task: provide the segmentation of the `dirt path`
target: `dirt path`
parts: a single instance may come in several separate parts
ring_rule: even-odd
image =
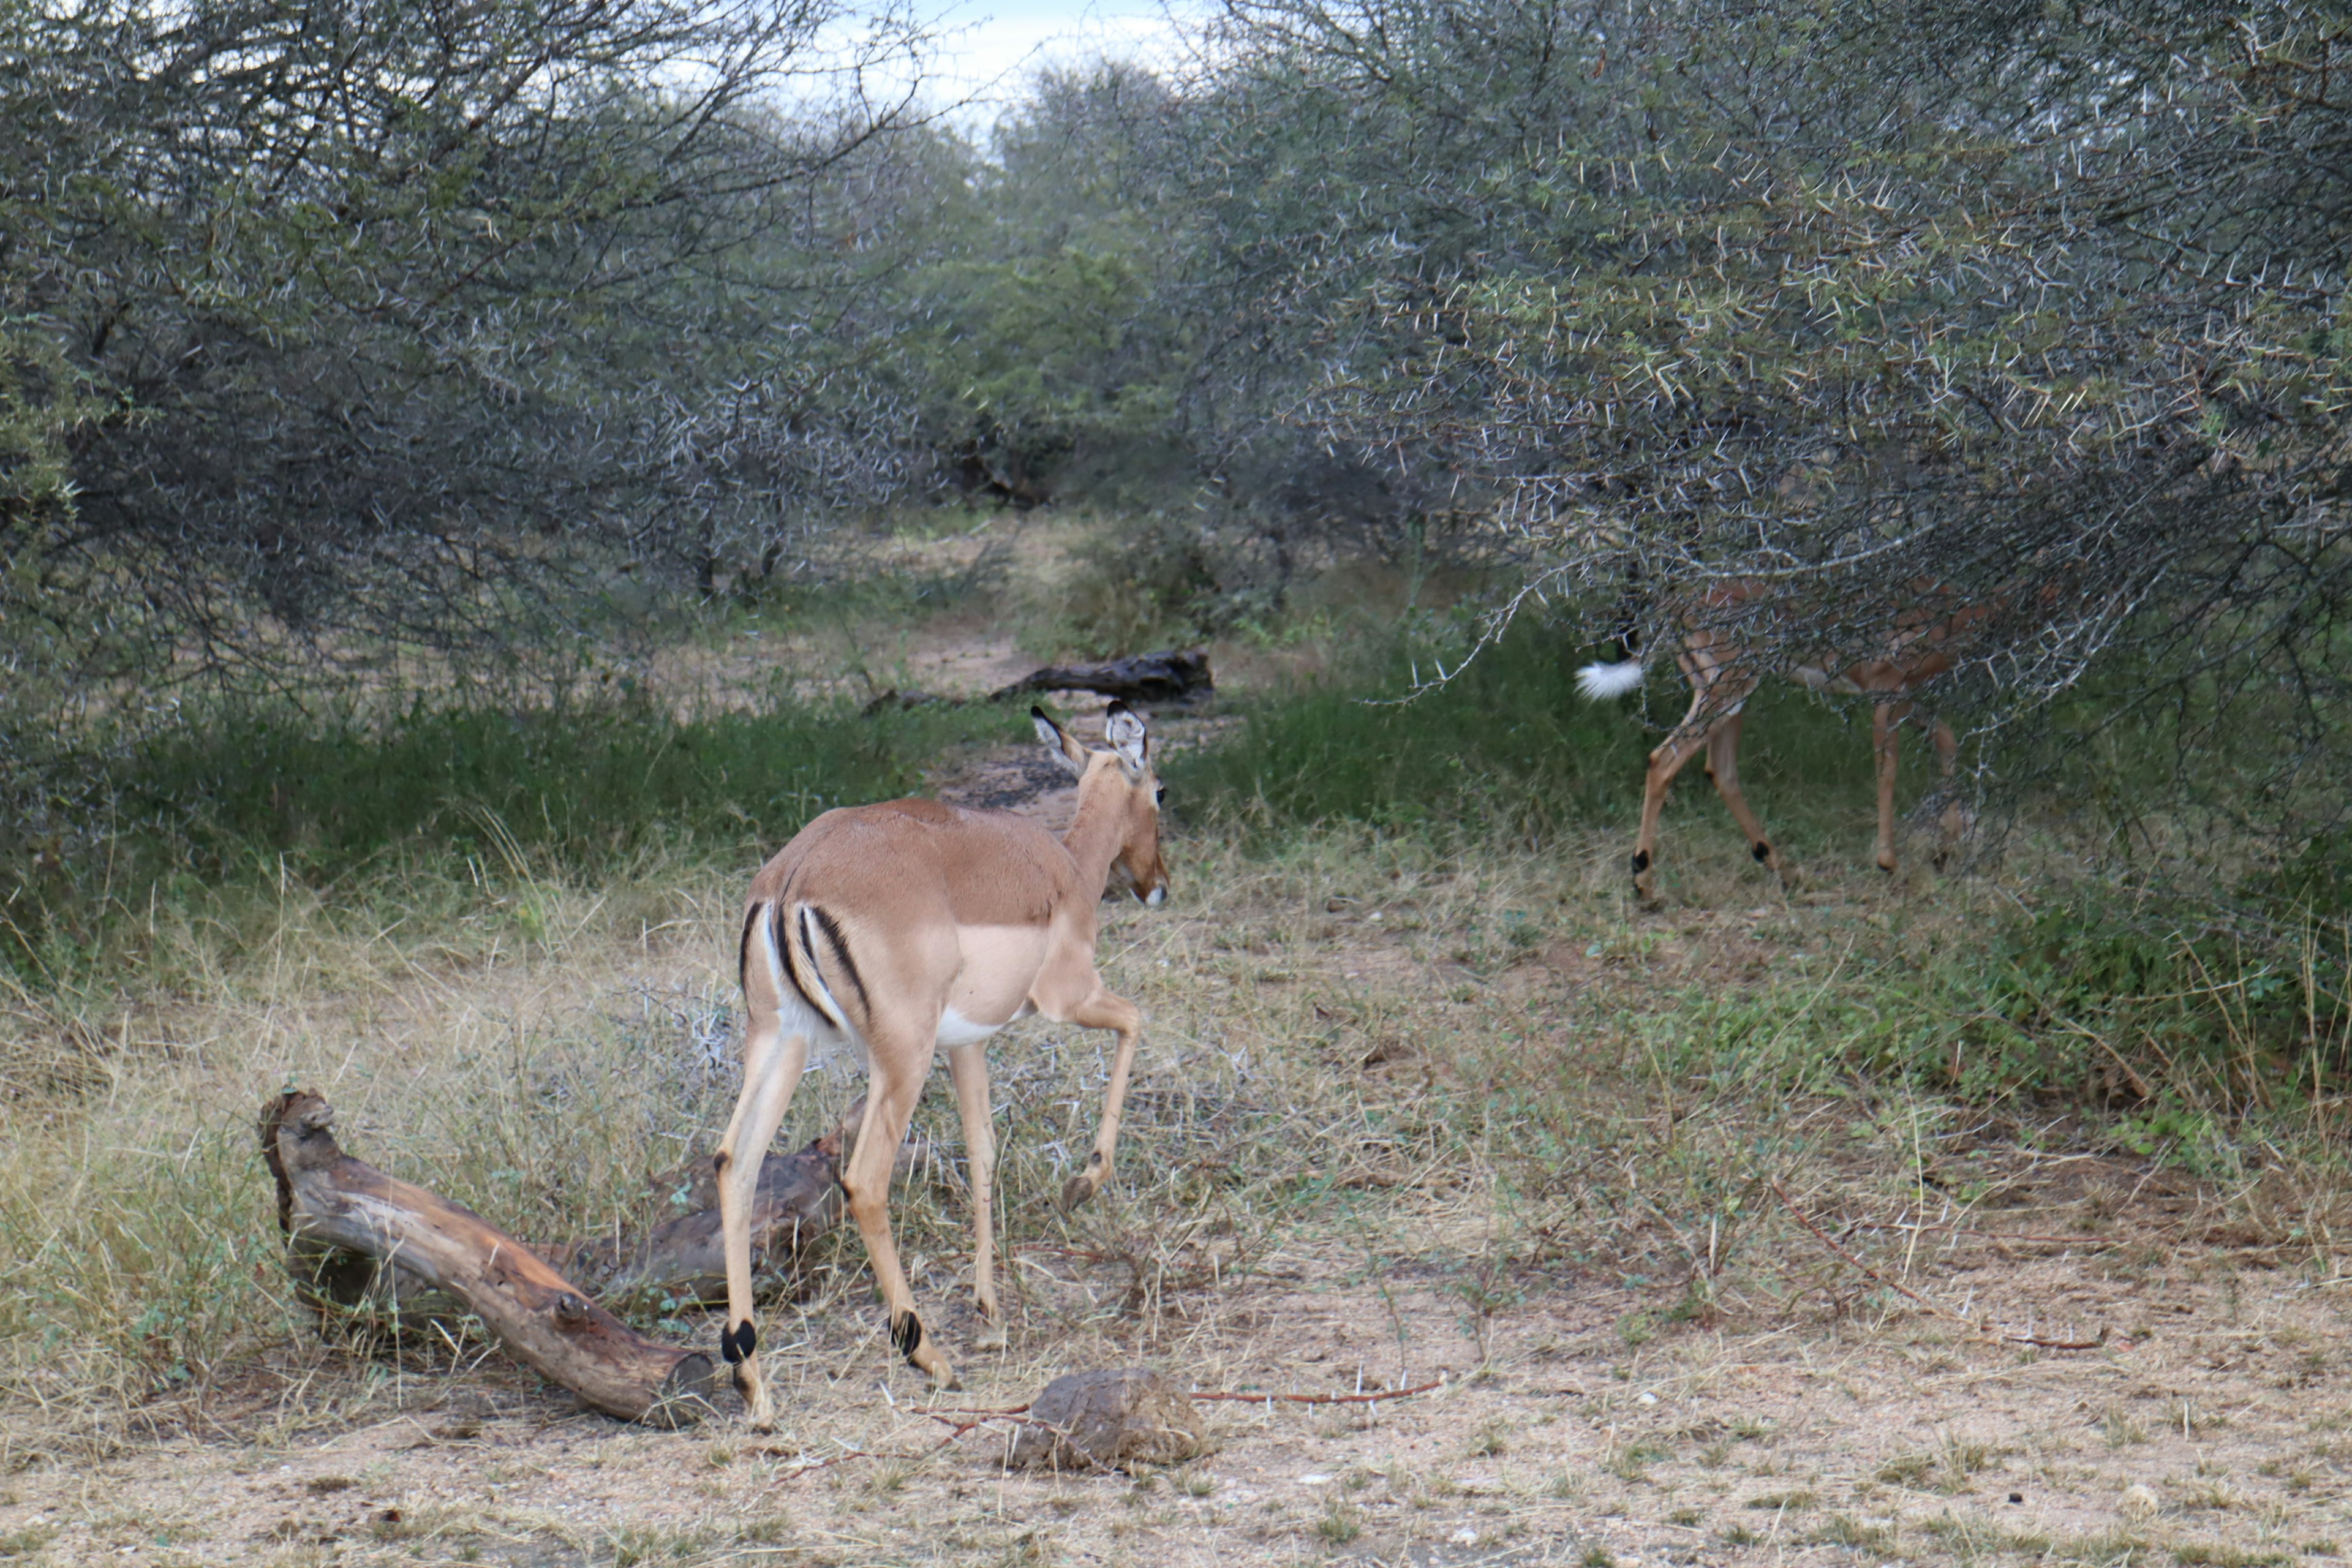
[[[1939,1157],[1941,1178],[2006,1194],[1958,1231],[1897,1230],[1869,1163],[1822,1165],[1801,1201],[1837,1245],[1946,1308],[2046,1338],[2106,1337],[2095,1350],[2055,1352],[1989,1339],[1883,1288],[1795,1226],[1723,1308],[1682,1314],[1672,1278],[1626,1277],[1596,1230],[1566,1228],[1492,1276],[1475,1268],[1499,1212],[1475,1184],[1360,1142],[1381,1104],[1411,1105],[1421,1058],[1373,1032],[1337,1035],[1371,1105],[1332,1133],[1332,1101],[1297,1099],[1286,1177],[1229,1218],[1230,1241],[1192,1242],[1179,1157],[1229,1119],[1202,1051],[1270,1052],[1341,1008],[1409,1007],[1428,1049],[1505,1006],[1571,1061],[1590,1015],[1698,959],[1738,968],[1752,914],[1691,917],[1633,979],[1563,942],[1489,977],[1486,999],[1434,1005],[1463,975],[1446,944],[1396,931],[1410,901],[1305,917],[1278,969],[1256,954],[1276,933],[1229,885],[1202,918],[1114,921],[1120,973],[1155,1017],[1116,1196],[1068,1226],[1031,1205],[1055,1185],[1036,1131],[1007,1160],[1009,1352],[959,1359],[966,1388],[933,1397],[886,1346],[854,1238],[824,1258],[805,1308],[772,1307],[768,1332],[785,1427],[761,1440],[731,1413],[685,1435],[640,1431],[585,1414],[478,1347],[387,1363],[293,1342],[191,1406],[158,1407],[175,1430],[110,1453],[35,1466],[0,1481],[0,1551],[29,1562],[591,1564],[1022,1563],[1478,1564],[1972,1563],[2251,1564],[2337,1558],[2352,1534],[2352,1424],[2342,1289],[2279,1265],[2274,1239],[2237,1234],[2190,1183],[2156,1168],[1994,1145]],[[1436,1381],[1441,1387],[1386,1405],[1210,1404],[1213,1453],[1161,1475],[1005,1475],[989,1429],[950,1443],[921,1405],[1016,1406],[1066,1369],[1152,1364],[1200,1391],[1347,1394]],[[947,1189],[899,1199],[911,1276],[951,1349],[970,1344],[960,1200]],[[1009,1045],[999,1068],[1010,1126],[1085,1122],[1093,1094],[1056,1037]],[[630,984],[682,985],[705,962],[691,942]],[[1312,1078],[1276,1075],[1250,1090],[1267,1102],[1316,1093]],[[1433,883],[1416,893],[1434,931],[1451,928]],[[473,1007],[495,977],[482,976],[436,1005]]]

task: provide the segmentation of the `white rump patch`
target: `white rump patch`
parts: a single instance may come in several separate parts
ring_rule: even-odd
[[[1577,681],[1580,693],[1590,700],[1600,701],[1633,691],[1643,684],[1644,670],[1641,660],[1633,659],[1612,664],[1597,662],[1585,666],[1578,673]]]
[[[803,1072],[823,1068],[828,1071],[866,1070],[869,1057],[863,1037],[840,1027],[810,1005],[786,984],[782,990],[778,1021],[780,1030],[786,1038],[798,1034],[808,1040]]]
[[[776,950],[764,930],[758,943],[779,1003],[778,1024],[783,1037],[803,1035],[809,1042],[803,1073],[816,1068],[837,1070],[852,1067],[864,1071],[869,1060],[866,1043],[852,1030],[808,1004],[794,986]],[[829,1006],[837,1007],[820,977],[817,982],[822,1000]]]

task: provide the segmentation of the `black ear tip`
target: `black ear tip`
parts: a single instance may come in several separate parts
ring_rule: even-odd
[[[1113,700],[1106,712],[1109,718],[1128,714],[1131,711],[1123,700]]]
[[[1033,719],[1043,722],[1053,723],[1052,719],[1040,706],[1034,704],[1030,710]]]

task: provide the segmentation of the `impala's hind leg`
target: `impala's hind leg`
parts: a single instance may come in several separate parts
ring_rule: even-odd
[[[1900,727],[1913,710],[1909,701],[1878,703],[1874,709],[1874,748],[1876,754],[1879,822],[1876,863],[1881,870],[1891,874],[1899,867],[1895,842],[1895,804]]]
[[[746,1037],[744,1084],[713,1163],[719,1199],[729,1309],[721,1340],[722,1356],[734,1365],[734,1383],[746,1403],[753,1428],[764,1432],[773,1427],[773,1407],[757,1360],[751,1262],[750,1220],[761,1163],[786,1110],[805,1063],[809,1037],[802,1028],[786,1033],[773,1003],[762,1009],[756,977],[747,990],[751,1015]]]
[[[1707,737],[1707,769],[1724,802],[1748,839],[1752,858],[1773,871],[1785,888],[1791,879],[1754,810],[1747,804],[1738,778],[1737,759],[1745,711],[1732,713],[1717,722]]]
[[[894,1161],[929,1070],[937,1032],[936,1017],[928,1026],[908,1027],[903,1019],[887,1023],[877,1016],[868,1037],[872,1075],[864,1119],[840,1178],[885,1300],[892,1342],[940,1389],[959,1386],[947,1359],[921,1322],[895,1247],[887,1205]]]
[[[1104,1110],[1097,1140],[1084,1169],[1066,1181],[1061,1199],[1065,1207],[1074,1207],[1094,1197],[1110,1175],[1122,1115],[1124,1096],[1140,1034],[1141,1014],[1134,1004],[1102,988],[1097,981],[1094,990],[1077,1005],[1061,1016],[1083,1027],[1114,1029],[1118,1034],[1118,1046],[1106,1094]]]
[[[1957,773],[1958,738],[1948,722],[1938,716],[1931,727],[1932,741],[1939,757],[1941,784],[1947,799],[1939,818],[1939,843],[1932,862],[1939,871],[1948,865],[1958,843],[1970,826],[1969,810],[1952,789]]]
[[[949,1060],[964,1131],[974,1237],[973,1258],[974,1298],[982,1323],[972,1343],[981,1351],[1003,1350],[1007,1341],[995,1288],[992,1227],[992,1179],[995,1156],[985,1043],[976,1042],[950,1048]]]

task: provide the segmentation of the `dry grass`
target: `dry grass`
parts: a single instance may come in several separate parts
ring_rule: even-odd
[[[1220,1451],[1173,1476],[1002,1478],[982,1436],[941,1452],[915,1379],[887,1352],[854,1238],[832,1246],[768,1336],[791,1421],[781,1443],[756,1443],[732,1420],[678,1436],[583,1417],[472,1342],[380,1356],[323,1341],[285,1299],[250,1119],[288,1081],[317,1086],[342,1110],[351,1148],[536,1236],[593,1229],[656,1201],[645,1180],[709,1141],[732,1088],[709,1054],[729,1021],[734,876],[663,864],[593,890],[551,877],[472,897],[424,881],[341,909],[291,886],[257,925],[173,931],[180,993],[11,1025],[18,1051],[79,1030],[84,1081],[10,1103],[0,1203],[8,1249],[0,1550],[27,1561],[999,1562],[1679,1561],[2257,1562],[2333,1550],[2351,1414],[2335,1394],[2341,1327],[2325,1246],[2337,1198],[2315,1166],[2226,1185],[2053,1146],[2032,1125],[1864,1085],[1782,1092],[1803,1035],[1725,1060],[1666,1049],[1698,994],[1811,993],[1879,921],[1967,922],[1979,892],[1923,878],[1894,889],[1832,876],[1788,903],[1710,843],[1698,818],[1676,840],[1689,905],[1656,917],[1622,904],[1614,842],[1538,857],[1325,832],[1255,860],[1204,838],[1175,845],[1180,895],[1166,912],[1108,905],[1107,969],[1151,1019],[1116,1184],[1096,1208],[1065,1218],[1046,1200],[1091,1132],[1105,1061],[1093,1037],[1025,1025],[998,1052],[1011,1351],[961,1360],[972,1405],[1014,1404],[1070,1366],[1150,1362],[1205,1388],[1335,1392],[1444,1376],[1444,1391],[1385,1406],[1213,1406]],[[899,1204],[911,1273],[953,1347],[967,1340],[964,1218],[953,1181],[911,1183]],[[2000,1344],[1924,1311],[1815,1246],[1769,1197],[1768,1177],[1796,1192],[1860,1257],[1950,1309],[2063,1336],[2109,1328],[2106,1348],[2071,1356]],[[835,1114],[855,1086],[815,1077],[795,1102],[791,1139]],[[943,1088],[922,1110],[944,1150],[957,1142]],[[843,1446],[900,1458],[798,1468]],[[2132,1483],[2160,1499],[2152,1518],[2126,1517]]]
[[[1177,895],[1163,911],[1106,904],[1105,971],[1150,1018],[1114,1184],[1074,1216],[1049,1203],[1098,1115],[1106,1040],[1032,1022],[995,1051],[1009,1351],[957,1356],[968,1405],[1017,1405],[1067,1369],[1149,1363],[1201,1390],[1345,1393],[1443,1379],[1441,1389],[1388,1405],[1210,1405],[1216,1451],[1168,1474],[1006,1477],[990,1430],[942,1449],[918,1378],[890,1353],[854,1234],[824,1242],[761,1336],[787,1422],[772,1442],[727,1417],[678,1436],[588,1416],[471,1338],[386,1348],[324,1337],[286,1291],[252,1119],[265,1097],[295,1083],[326,1094],[351,1150],[535,1238],[583,1235],[662,1211],[650,1178],[710,1145],[731,1103],[732,950],[744,866],[655,851],[592,884],[520,851],[494,866],[388,865],[339,897],[289,879],[146,914],[142,988],[0,997],[0,1563],[2257,1563],[2336,1556],[2352,1465],[2336,1231],[2346,1217],[2334,1101],[2197,1156],[2129,1154],[2072,1110],[2019,1095],[1959,1102],[1854,1068],[1926,1005],[1909,975],[1972,942],[2015,888],[1867,870],[1860,817],[1793,899],[1766,882],[1695,782],[1669,815],[1670,910],[1631,907],[1616,836],[1524,849],[1339,827],[1236,839],[1197,823],[1171,846]],[[952,1354],[971,1337],[957,1126],[943,1080],[918,1113],[949,1163],[905,1184],[896,1212],[910,1278]],[[981,689],[1024,661],[1001,637],[911,616],[863,652],[869,683]],[[723,692],[779,656],[742,635],[679,654],[685,685]],[[859,1086],[821,1074],[803,1085],[783,1141],[829,1124]],[[1961,1318],[2045,1340],[2109,1336],[2094,1352],[2044,1352],[1973,1331]],[[690,1311],[642,1325],[709,1346],[716,1319]],[[928,542],[914,564],[970,566],[979,539]],[[822,627],[794,634],[789,662],[840,663]],[[1778,1183],[1849,1257],[1827,1250],[1781,1206]]]

